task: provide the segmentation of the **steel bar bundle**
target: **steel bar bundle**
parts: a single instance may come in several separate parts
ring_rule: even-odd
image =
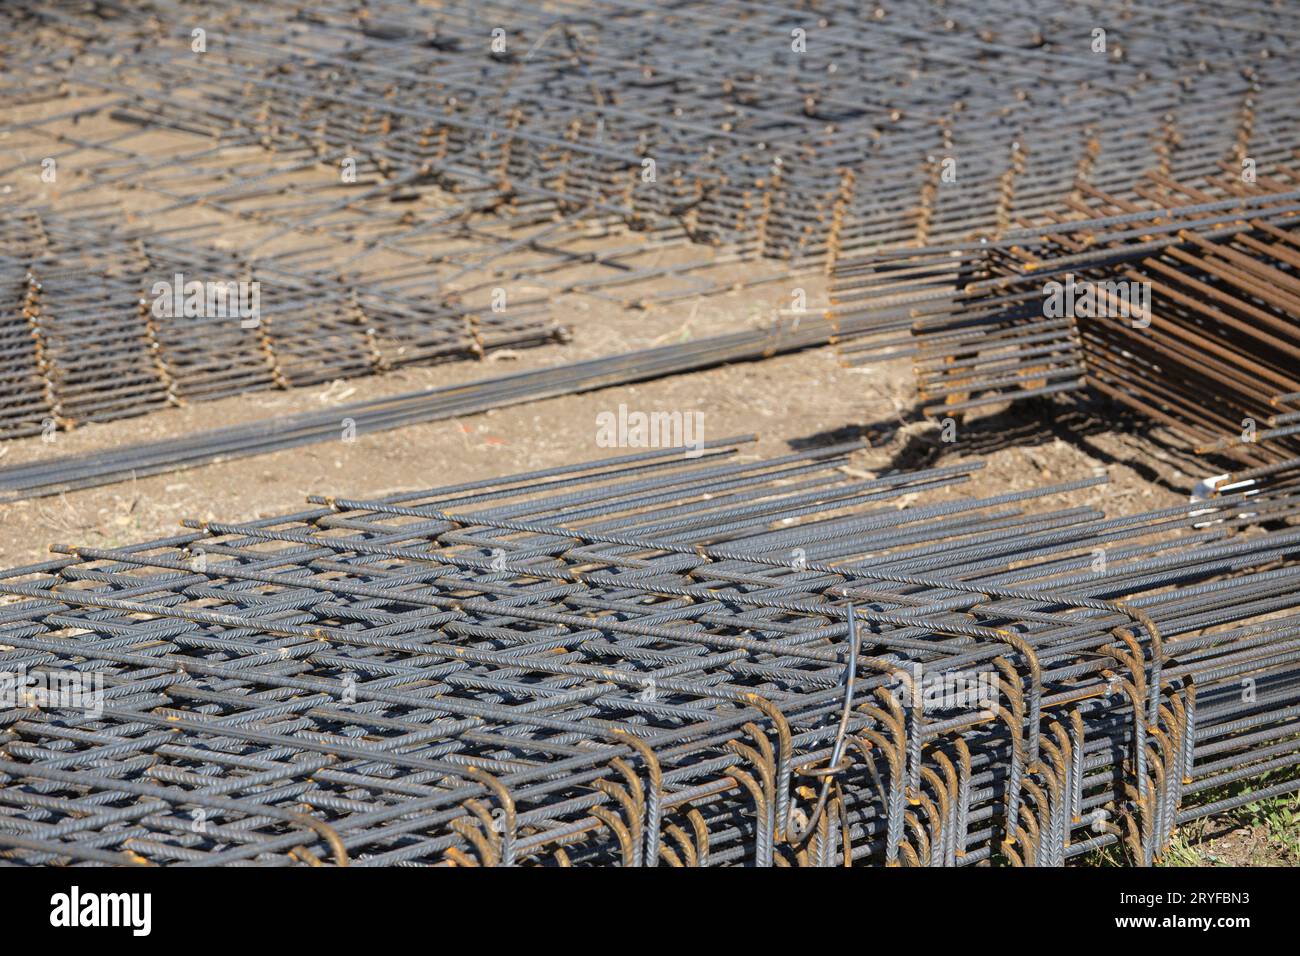
[[[1001,238],[880,257],[873,269],[857,271],[859,308],[875,323],[875,334],[850,347],[853,362],[907,354],[913,361],[924,412],[946,414],[1049,394],[1093,390],[1154,420],[1198,454],[1213,453],[1252,467],[1294,459],[1300,454],[1293,400],[1300,387],[1300,281],[1300,175],[1281,165],[1274,177],[1247,185],[1230,176],[1190,184],[1152,173],[1131,202],[1085,184],[1070,201],[1075,217],[1046,216]]]
[[[1117,278],[1150,287],[1152,300],[1150,328],[1136,328],[1127,323],[1082,316],[1078,320],[1090,387],[1155,419],[1184,435],[1201,453],[1212,452],[1249,465],[1272,463],[1300,455],[1299,430],[1286,410],[1285,397],[1300,390],[1300,174],[1283,170],[1284,179],[1274,182],[1269,205],[1255,206],[1239,219],[1210,231],[1186,229],[1179,232],[1179,241],[1114,272]],[[1171,181],[1161,182],[1170,201],[1193,205],[1213,200],[1210,193]],[[1096,202],[1119,215],[1133,211],[1132,205],[1100,194]]]
[[[1055,865],[1115,844],[1135,862],[1151,864],[1186,820],[1300,788],[1300,495],[1233,496],[1117,518],[1067,501],[1104,477],[974,499],[959,492],[978,464],[863,477],[840,470],[853,446],[826,447],[764,460],[738,455],[743,439],[655,451],[374,500],[320,497],[308,511],[243,523],[188,522],[185,534],[113,549],[54,544],[55,560],[0,573],[0,665],[17,704],[0,713],[0,859],[24,864],[225,865],[621,865],[626,866]]]
[[[231,426],[86,455],[68,456],[0,469],[0,503],[53,494],[196,467],[200,465],[340,439],[345,430],[354,436],[527,402],[704,369],[728,363],[760,360],[795,351],[823,346],[856,334],[853,323],[833,324],[811,315],[776,321],[772,326],[486,379],[464,385],[454,385]]]

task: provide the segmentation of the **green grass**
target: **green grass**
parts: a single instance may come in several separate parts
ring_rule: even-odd
[[[1208,820],[1201,820],[1181,829],[1175,836],[1159,865],[1164,866],[1203,866],[1228,865],[1215,851],[1216,840],[1203,840],[1207,832],[1250,830],[1260,846],[1251,852],[1249,859],[1231,861],[1244,865],[1295,865],[1300,862],[1300,794],[1292,792],[1248,804]],[[1212,802],[1286,780],[1285,774],[1270,774],[1249,784],[1231,787],[1206,795]]]
[[[1300,865],[1300,793],[1293,792],[1258,801],[1207,819],[1196,820],[1178,829],[1156,865],[1163,867],[1202,867],[1235,865]],[[1215,802],[1283,781],[1287,774],[1269,774],[1261,779],[1197,795],[1204,802]],[[1219,848],[1221,838],[1233,831],[1250,830],[1254,845],[1248,859],[1227,858]],[[1123,866],[1129,864],[1125,854],[1116,844],[1089,853],[1078,861],[1085,866]]]

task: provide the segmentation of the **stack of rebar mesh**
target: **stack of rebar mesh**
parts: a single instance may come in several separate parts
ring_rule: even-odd
[[[1300,174],[1280,163],[1271,175],[1245,184],[1237,174],[1188,182],[1153,173],[1127,199],[1082,183],[1065,215],[1047,215],[1004,236],[862,260],[842,271],[839,279],[854,297],[853,314],[872,314],[876,333],[848,353],[853,362],[908,355],[914,364],[922,409],[927,415],[945,415],[1051,394],[1093,391],[1151,418],[1195,453],[1222,456],[1244,469],[1219,483],[1231,484],[1295,469],[1300,448],[1294,403],[1300,384]]]
[[[724,247],[728,263],[764,258],[833,270],[833,315],[655,349],[6,470],[4,495],[42,494],[335,437],[340,411],[375,429],[878,333],[865,347],[913,356],[932,413],[1096,387],[1240,465],[1190,504],[1111,518],[1083,499],[1104,477],[985,496],[963,494],[979,463],[870,475],[844,467],[852,445],[755,460],[737,440],[639,454],[373,500],[313,497],[311,510],[244,523],[194,522],[173,538],[111,548],[54,545],[57,559],[0,574],[0,860],[30,864],[819,865],[1055,865],[1115,846],[1136,863],[1156,861],[1181,823],[1300,788],[1300,485],[1295,480],[1298,177],[1288,168],[1300,128],[1296,10],[1248,1],[1227,18],[1201,1],[1122,11],[1116,25],[1026,0],[871,7],[839,0],[805,10],[741,3],[426,6],[406,1],[235,6],[153,0],[128,17],[115,5],[9,3],[0,9],[0,55],[23,81],[0,133],[18,153],[57,161],[59,188],[0,224],[0,429],[12,434],[252,388],[308,382],[540,335],[513,289],[588,264],[605,272],[544,288],[621,291],[630,274],[692,282],[694,264],[656,261],[695,242]],[[259,321],[212,326],[155,314],[153,284],[177,278],[260,281]],[[1050,284],[1090,283],[1092,307],[1044,310]],[[461,300],[502,289],[512,305],[498,322]]]
[[[114,548],[53,546],[59,557],[0,577],[0,669],[16,676],[16,705],[0,714],[0,858],[21,863],[700,866],[1057,864],[1114,844],[1137,863],[1157,860],[1178,823],[1300,787],[1300,536],[1297,494],[1237,496],[1114,518],[1072,500],[1104,477],[977,498],[959,494],[979,464],[866,477],[840,469],[853,445],[754,460],[738,440],[709,443],[693,461],[669,449],[372,500],[314,497],[312,510],[245,523],[194,522],[173,538]]]
[[[661,251],[697,242],[726,247],[718,263],[770,258],[797,268],[851,262],[860,251],[1010,229],[1017,219],[1060,207],[1060,196],[1079,181],[1125,191],[1148,166],[1185,178],[1246,155],[1265,172],[1294,146],[1300,129],[1292,10],[1251,6],[1224,20],[1199,1],[1135,12],[1085,31],[1074,16],[1037,2],[911,4],[889,9],[839,1],[806,11],[753,4],[675,4],[671,9],[625,0],[519,9],[516,4],[435,7],[403,0],[363,5],[272,2],[253,7],[154,0],[128,13],[112,5],[10,3],[3,8],[6,67],[31,93],[6,100],[13,115],[0,131],[27,163],[16,178],[57,171],[53,215],[79,215],[89,204],[131,198],[131,220],[86,243],[113,268],[91,271],[57,302],[62,260],[47,264],[56,275],[19,293],[6,281],[9,327],[39,315],[44,327],[31,329],[41,383],[16,382],[4,416],[10,434],[129,414],[169,402],[354,374],[423,358],[475,353],[490,344],[531,345],[547,337],[513,285],[593,263],[606,275],[558,284],[632,304],[728,289],[731,282],[694,276],[699,254],[660,265]],[[169,354],[167,336],[133,311],[111,314],[110,289],[137,297],[136,280],[171,281],[174,257],[219,285],[257,275],[269,320],[263,328],[188,322]],[[81,361],[60,381],[59,322],[79,337],[144,344],[138,359]],[[220,252],[193,237],[186,213],[225,216]],[[678,280],[673,290],[624,290],[631,277]],[[631,230],[644,234],[643,245],[609,249]],[[479,307],[508,293],[508,311]]]
[[[1249,130],[1252,154],[1261,164],[1285,155],[1295,141],[1300,112],[1292,94],[1300,67],[1290,55],[1300,13],[1277,5],[1249,4],[1228,20],[1200,1],[1125,12],[1119,24],[1099,11],[1095,24],[1050,4],[1021,0],[872,7],[841,0],[804,10],[749,3],[655,5],[623,0],[527,7],[506,3],[434,7],[402,0],[364,5],[273,2],[250,8],[151,0],[151,16],[99,18],[37,4],[9,5],[16,29],[56,28],[77,53],[64,79],[113,100],[114,115],[131,122],[276,150],[308,150],[333,165],[348,157],[391,177],[421,174],[454,189],[502,201],[548,202],[559,215],[606,214],[640,228],[675,220],[697,239],[742,247],[758,255],[812,263],[876,246],[965,234],[1053,204],[1080,174],[1099,185],[1129,184],[1149,164],[1183,175],[1214,168]],[[35,46],[27,61],[39,78],[66,67]]]
[[[231,253],[192,240],[193,227],[177,235],[120,231],[121,211],[110,208],[69,215],[46,210],[26,210],[6,223],[6,246],[0,257],[5,296],[0,312],[7,375],[0,382],[0,437],[28,436],[51,428],[137,415],[155,408],[270,388],[304,385],[443,358],[482,355],[491,348],[529,346],[556,339],[560,330],[544,319],[544,302],[515,300],[508,310],[476,312],[379,283],[349,281],[325,270],[300,271],[265,257],[252,264]]]

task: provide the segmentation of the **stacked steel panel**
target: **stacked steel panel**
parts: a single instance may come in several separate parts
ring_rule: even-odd
[[[39,336],[35,335],[32,308],[35,292],[29,271],[22,262],[8,254],[0,257],[0,433],[11,432],[31,423],[49,421],[52,412],[43,346]],[[32,217],[12,217],[0,225],[7,248],[32,246],[39,241],[38,224]]]
[[[1152,315],[1149,329],[1081,316],[1079,323],[1089,386],[1181,432],[1202,451],[1214,451],[1247,464],[1260,464],[1300,454],[1299,429],[1278,421],[1280,397],[1300,388],[1300,174],[1281,169],[1269,192],[1251,190],[1260,204],[1242,209],[1238,218],[1211,228],[1193,226],[1179,230],[1177,240],[1113,273],[1119,278],[1151,287]],[[1159,198],[1172,205],[1212,204],[1217,195],[1168,180]],[[1122,215],[1134,211],[1133,205],[1099,193],[1094,200],[1104,211]]]
[[[1290,54],[1298,14],[1287,6],[1249,6],[1228,22],[1198,1],[1126,13],[1122,25],[1098,19],[1092,30],[1054,4],[1013,0],[975,4],[911,4],[888,10],[847,2],[819,4],[816,12],[754,4],[675,3],[670,9],[621,0],[531,8],[502,3],[479,4],[471,17],[461,7],[396,2],[366,6],[272,3],[235,15],[220,4],[177,4],[155,0],[153,21],[119,17],[107,23],[31,7],[31,22],[56,24],[79,44],[75,81],[84,88],[125,97],[123,112],[138,120],[284,149],[311,149],[323,156],[355,156],[394,176],[421,172],[455,189],[554,204],[561,215],[611,214],[639,228],[675,220],[696,238],[794,262],[832,262],[868,249],[1008,228],[1016,216],[1053,207],[1077,179],[1123,191],[1147,168],[1186,177],[1248,155],[1263,168],[1288,154],[1300,127],[1295,95],[1300,66]],[[190,28],[203,24],[205,49],[196,56]]]
[[[904,254],[883,254],[846,272],[842,281],[855,284],[853,314],[877,329],[846,357],[858,362],[905,354],[913,358],[923,411],[943,415],[1045,395],[1093,390],[1156,421],[1192,453],[1220,455],[1251,468],[1296,458],[1300,450],[1291,402],[1300,387],[1300,284],[1295,273],[1300,263],[1300,174],[1280,164],[1271,178],[1248,184],[1233,176],[1181,182],[1153,173],[1131,201],[1085,185],[1071,201],[1071,217],[1047,215],[1000,238]],[[1098,297],[1094,304],[1071,307],[1061,293],[1073,287]],[[1143,315],[1129,314],[1129,302],[1111,299],[1129,289],[1141,293]],[[1054,293],[1065,307],[1058,315],[1047,307]]]
[[[1104,478],[977,498],[958,494],[977,465],[849,478],[840,468],[852,445],[755,460],[731,441],[710,443],[694,461],[673,448],[371,501],[322,497],[311,511],[239,524],[189,521],[186,534],[117,549],[55,545],[58,559],[0,574],[0,669],[25,676],[17,706],[0,715],[0,859],[33,864],[818,865],[1056,865],[1115,843],[1138,863],[1158,859],[1177,823],[1300,787],[1300,535],[1297,494],[1236,496],[1111,519],[1090,507],[1056,506]]]
[[[132,416],[162,406],[223,397],[254,390],[310,384],[435,359],[484,355],[490,349],[533,345],[556,339],[560,330],[545,321],[541,301],[515,301],[507,314],[476,314],[463,306],[417,300],[412,292],[377,282],[346,281],[334,272],[294,269],[269,260],[251,263],[237,255],[185,239],[119,229],[121,213],[110,210],[70,217],[44,208],[15,218],[8,250],[0,259],[7,296],[0,317],[5,333],[9,374],[0,380],[0,437],[33,434],[60,426]],[[226,303],[227,317],[157,309],[156,284],[175,287],[178,275],[183,280],[257,284],[257,312],[244,317],[238,297]]]

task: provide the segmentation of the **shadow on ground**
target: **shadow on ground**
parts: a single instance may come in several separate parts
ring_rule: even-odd
[[[1187,492],[1186,482],[1170,479],[1175,468],[1193,476],[1241,467],[1226,459],[1194,455],[1189,448],[1152,425],[1152,421],[1104,398],[1088,396],[1035,398],[1012,404],[999,411],[977,417],[954,414],[955,439],[945,441],[942,423],[923,414],[919,405],[897,419],[847,426],[790,440],[789,444],[795,451],[857,440],[890,452],[889,469],[905,470],[934,467],[955,456],[985,456],[1011,448],[1031,448],[1062,440],[1075,446],[1103,466],[1126,465],[1147,481],[1181,494]],[[1116,436],[1132,436],[1153,447],[1155,453],[1143,453]]]

